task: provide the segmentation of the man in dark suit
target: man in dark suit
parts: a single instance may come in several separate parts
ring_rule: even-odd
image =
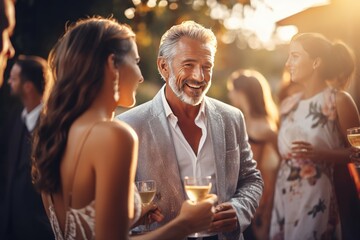
[[[40,194],[36,192],[31,181],[31,136],[37,124],[42,107],[42,100],[48,76],[47,64],[45,60],[36,56],[20,56],[15,62],[11,70],[8,82],[11,89],[11,95],[19,98],[23,104],[24,110],[18,112],[7,127],[8,133],[8,149],[6,157],[6,179],[4,195],[2,199],[0,211],[0,239],[6,239],[10,240],[21,239],[54,239],[50,224],[46,215],[42,202]]]

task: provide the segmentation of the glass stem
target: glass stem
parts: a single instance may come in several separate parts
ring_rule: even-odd
[[[148,213],[146,214],[145,223],[145,229],[146,231],[150,231],[150,213]]]

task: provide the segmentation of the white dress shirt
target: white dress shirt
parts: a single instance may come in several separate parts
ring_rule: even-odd
[[[43,105],[41,102],[39,105],[35,107],[32,111],[28,113],[26,109],[24,108],[22,112],[21,116],[29,132],[31,132],[33,131],[35,127],[39,116]]]
[[[201,103],[199,112],[195,120],[195,124],[200,128],[202,132],[202,136],[200,141],[197,154],[196,155],[190,145],[185,138],[178,124],[178,118],[174,114],[171,109],[165,97],[165,88],[164,86],[161,92],[164,108],[167,119],[170,124],[170,130],[175,148],[177,158],[180,171],[180,175],[183,180],[185,176],[212,176],[212,184],[213,184],[211,192],[216,194],[215,177],[215,156],[212,143],[211,134],[208,134],[207,121],[205,109],[205,103],[203,100]]]

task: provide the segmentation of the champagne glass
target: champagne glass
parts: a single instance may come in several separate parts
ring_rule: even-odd
[[[156,192],[156,182],[153,180],[142,180],[144,181],[139,181],[135,182],[137,188],[143,205],[149,205],[153,200],[155,196]],[[149,214],[148,212],[147,215],[145,217],[145,230],[141,231],[143,232],[147,232],[150,231]]]
[[[195,204],[200,201],[206,198],[206,197],[210,192],[212,186],[211,177],[212,176],[198,177],[192,177],[186,176],[184,179],[184,185],[186,193],[190,201],[194,202]],[[212,234],[205,232],[198,232],[190,235],[188,236],[191,237],[203,237],[212,235]]]
[[[360,151],[360,127],[355,127],[347,129],[347,137],[349,142],[353,147],[359,149]],[[354,153],[354,157],[360,159],[360,153],[358,152],[356,153]],[[358,168],[360,168],[360,162],[354,162],[355,166]]]

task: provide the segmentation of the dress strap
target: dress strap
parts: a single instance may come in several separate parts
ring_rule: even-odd
[[[331,89],[330,96],[331,107],[335,110],[333,111],[336,111],[336,101],[337,89]]]
[[[71,207],[72,201],[72,191],[74,184],[75,175],[77,170],[78,165],[81,152],[86,141],[91,131],[96,124],[100,122],[95,122],[87,129],[82,138],[80,142],[79,148],[77,150],[75,154],[75,166],[73,172],[73,173],[70,178],[71,178],[70,181],[71,185],[70,186],[69,196],[68,203],[67,207]]]
[[[46,193],[46,197],[48,201],[49,206],[53,206],[53,202],[52,195],[51,193],[47,194]]]
[[[328,88],[324,93],[324,106],[326,110],[326,116],[327,116],[329,120],[335,121],[338,128],[341,132],[340,124],[338,120],[337,112],[336,103],[337,90],[333,88]],[[324,114],[324,111],[323,112]]]

